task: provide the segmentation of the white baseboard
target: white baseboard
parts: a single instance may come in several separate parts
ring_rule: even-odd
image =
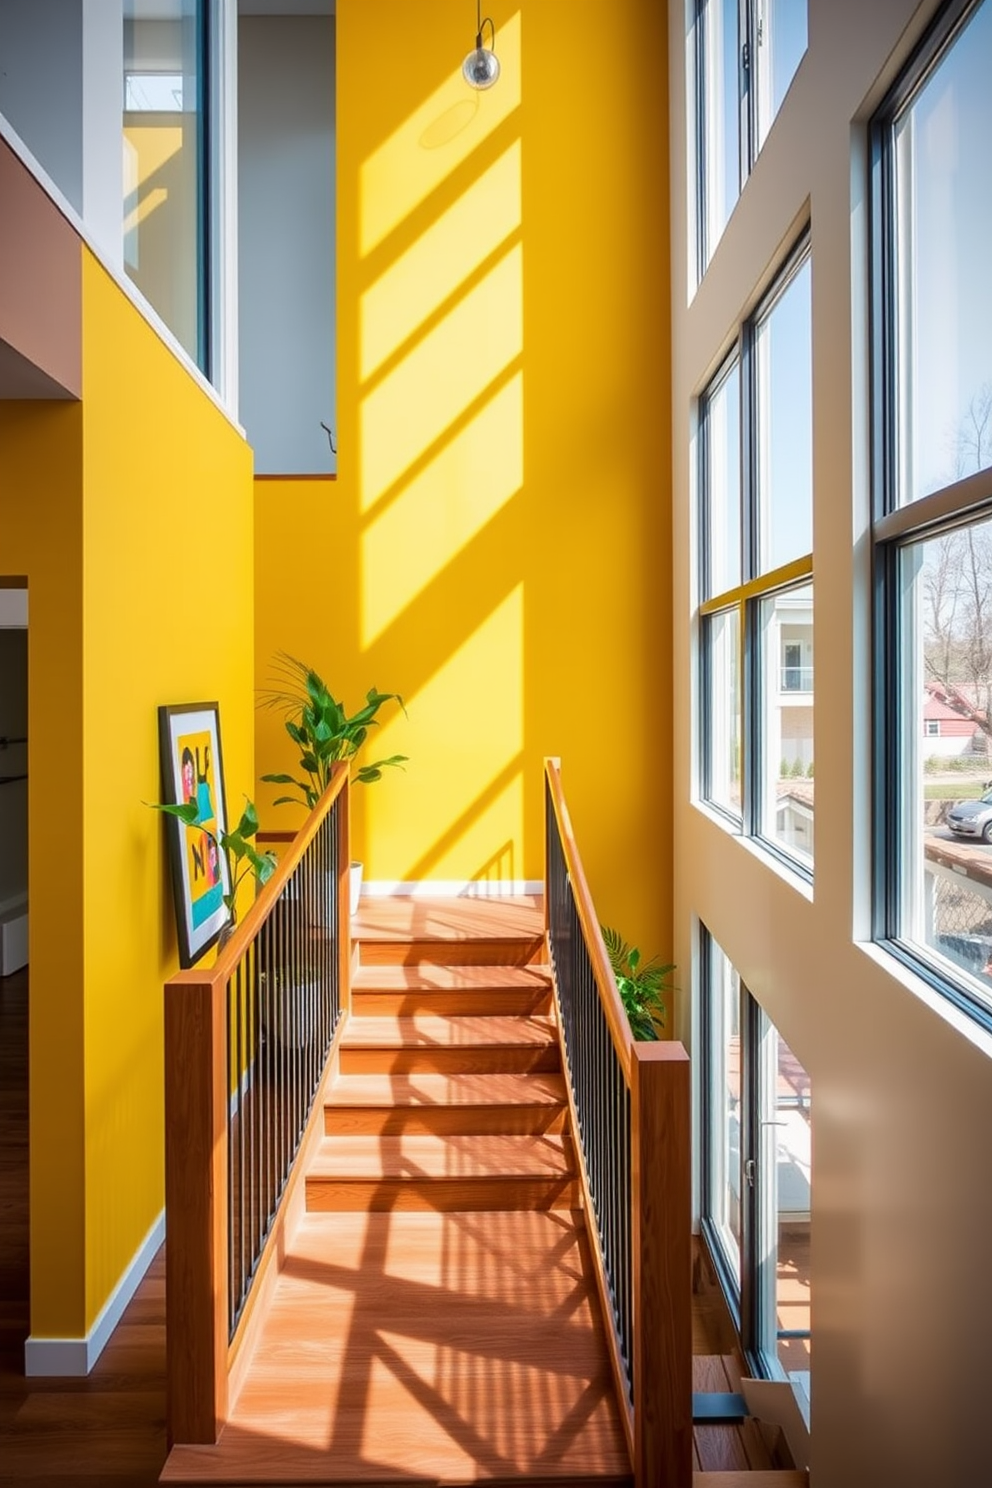
[[[538,880],[448,880],[382,881],[363,881],[361,891],[362,898],[403,897],[447,897],[492,898],[543,894],[545,884]]]
[[[166,1222],[164,1208],[140,1246],[87,1335],[79,1339],[40,1338],[31,1336],[25,1342],[25,1374],[29,1377],[84,1377],[91,1372],[165,1238]]]

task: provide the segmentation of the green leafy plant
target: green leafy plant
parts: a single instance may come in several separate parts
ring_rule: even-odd
[[[161,803],[148,803],[152,808],[177,818],[187,826],[198,828],[224,853],[228,867],[230,891],[222,896],[228,912],[231,927],[236,923],[236,899],[239,885],[249,873],[253,874],[258,884],[264,886],[279,864],[275,853],[270,851],[260,853],[250,840],[258,831],[259,823],[256,808],[248,798],[240,820],[234,831],[216,834],[199,821],[199,807],[196,801],[175,804]]]
[[[668,978],[675,969],[674,963],[662,964],[657,956],[642,963],[640,949],[631,946],[613,928],[601,926],[604,942],[620,995],[635,1039],[641,1041],[658,1040],[665,1024],[666,1006],[663,994],[675,988]]]
[[[276,659],[281,685],[265,690],[260,697],[261,705],[285,711],[285,730],[301,751],[299,764],[305,779],[282,773],[267,774],[261,778],[268,783],[294,786],[301,794],[280,796],[273,804],[303,804],[312,809],[329,783],[333,765],[339,761],[350,761],[365,743],[370,728],[378,725],[377,714],[384,704],[395,701],[405,713],[402,697],[397,694],[381,693],[374,687],[367,692],[365,706],[349,717],[342,703],[336,701],[320,675],[304,662],[283,653]],[[366,784],[379,780],[385,768],[402,766],[408,759],[403,755],[393,755],[355,769],[355,778]]]

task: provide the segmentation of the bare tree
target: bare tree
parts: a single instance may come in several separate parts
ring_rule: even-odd
[[[924,660],[928,678],[938,685],[940,696],[985,735],[987,744],[992,740],[992,527],[987,520],[944,534],[927,544],[927,555],[922,575],[924,606]],[[956,474],[958,479],[992,464],[992,384],[985,383],[972,398],[956,440]]]

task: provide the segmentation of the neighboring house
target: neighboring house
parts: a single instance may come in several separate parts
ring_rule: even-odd
[[[941,691],[933,684],[928,684],[922,714],[923,720],[924,756],[928,755],[951,758],[974,752],[985,738],[982,730],[976,726],[974,720],[948,704],[943,698]]]

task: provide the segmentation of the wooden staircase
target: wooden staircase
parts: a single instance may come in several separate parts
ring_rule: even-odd
[[[518,1483],[628,1485],[631,1479],[580,1203],[539,905],[531,899],[493,901],[370,901],[354,929],[360,945],[350,1016],[323,1094],[323,1136],[314,1146],[305,1174],[306,1214],[288,1239],[281,1270],[237,1399],[217,1446],[175,1446],[163,1474],[163,1482],[249,1484]]]

